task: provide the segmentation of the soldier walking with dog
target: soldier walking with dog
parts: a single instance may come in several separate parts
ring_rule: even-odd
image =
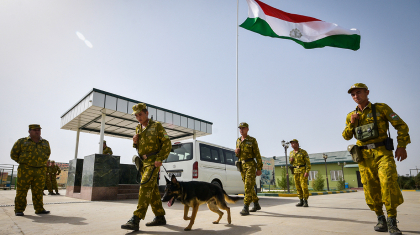
[[[362,181],[364,186],[365,200],[370,209],[376,213],[378,222],[374,229],[375,231],[382,232],[388,231],[391,235],[398,235],[402,234],[397,225],[397,207],[404,202],[402,194],[397,181],[398,177],[396,166],[393,154],[393,141],[390,137],[389,126],[389,122],[397,130],[398,134],[397,139],[398,144],[395,154],[395,158],[399,161],[404,161],[407,157],[406,147],[410,142],[409,129],[406,123],[387,105],[383,103],[378,103],[374,104],[370,103],[368,98],[369,92],[368,87],[362,83],[356,83],[347,91],[358,105],[355,110],[346,115],[346,126],[342,134],[343,138],[350,141],[354,136],[357,140],[357,145],[350,145],[349,149],[354,160],[358,162]],[[383,206],[384,204],[387,212],[387,219],[384,217]]]
[[[309,195],[308,184],[307,185],[308,180],[308,176],[311,166],[308,153],[304,150],[299,147],[299,143],[297,139],[292,139],[290,143],[293,149],[289,155],[289,160],[292,165],[291,169],[293,174],[294,174],[294,178],[296,185],[297,194],[300,201],[296,206],[301,207],[308,207],[308,199]]]
[[[257,210],[261,210],[261,206],[259,204],[259,199],[256,194],[254,188],[256,181],[256,176],[260,176],[263,165],[260,153],[256,139],[248,135],[249,127],[248,123],[242,122],[238,127],[240,130],[241,137],[237,138],[235,153],[238,158],[237,166],[240,170],[245,189],[244,207],[240,213],[242,215],[249,215],[249,212],[256,212]],[[252,201],[254,203],[254,207],[249,211],[249,206]]]
[[[146,224],[146,226],[157,226],[166,224],[165,216],[165,210],[163,209],[157,182],[159,170],[163,160],[167,158],[171,150],[171,142],[165,130],[160,122],[154,121],[148,118],[149,113],[147,107],[143,102],[133,106],[133,113],[140,124],[136,128],[136,133],[133,137],[133,147],[137,149],[140,159],[141,157],[142,166],[140,170],[142,176],[140,186],[138,203],[137,208],[133,213],[133,215],[127,223],[120,227],[124,229],[139,231],[139,223],[142,218],[144,220],[149,204],[150,204],[155,217],[153,221]]]

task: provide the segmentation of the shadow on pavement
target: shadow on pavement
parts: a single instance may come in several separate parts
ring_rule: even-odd
[[[408,231],[402,230],[400,227],[402,233],[403,231],[403,234],[408,234],[406,233],[411,234],[420,234],[420,231]]]
[[[194,226],[193,226],[191,231],[188,231],[188,233],[192,233],[209,234],[218,234],[222,232],[222,233],[231,234],[239,234],[244,235],[256,233],[261,231],[261,227],[262,225],[241,226],[239,225],[227,224],[224,226],[229,228],[230,229],[219,231],[221,230],[205,230],[198,228],[194,228]],[[174,234],[173,232],[174,231],[181,232],[186,232],[183,227],[171,225],[166,225],[162,227],[164,227],[173,230],[172,232],[167,232],[160,231],[157,226],[156,231],[147,231],[147,234],[161,234],[165,235],[166,234],[170,235]],[[140,234],[145,233],[145,231],[141,231],[141,226],[139,231],[134,231],[126,233],[127,234]],[[216,226],[221,226],[219,225],[213,225]]]
[[[331,207],[323,207],[315,206],[311,206],[309,207],[315,208],[319,208],[332,209],[336,209],[351,210],[366,210],[370,211],[370,209],[365,208],[361,209],[363,208],[347,208]]]
[[[48,214],[50,215],[43,215],[37,216],[29,215],[25,215],[24,218],[32,219],[34,221],[32,222],[41,223],[45,223],[52,224],[57,223],[77,225],[85,225],[89,224],[82,221],[86,220],[86,219],[82,217],[69,217],[54,215]]]

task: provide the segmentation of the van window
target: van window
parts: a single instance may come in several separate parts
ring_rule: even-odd
[[[219,163],[224,163],[223,155],[219,153],[221,153],[218,148],[211,146],[209,146],[204,144],[200,144],[200,160],[205,161]]]
[[[182,143],[184,144],[180,144],[172,145],[172,148],[170,153],[167,159],[166,158],[163,162],[167,163],[168,162],[174,162],[181,161],[192,160],[193,156],[193,150],[192,152],[193,147],[192,143]]]
[[[226,158],[226,164],[231,165],[235,165],[235,161],[237,160],[237,157],[236,157],[234,152],[232,151],[224,150],[225,160]]]

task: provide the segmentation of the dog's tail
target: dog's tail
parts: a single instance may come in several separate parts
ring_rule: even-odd
[[[237,203],[235,202],[244,198],[238,197],[234,197],[227,195],[225,191],[223,191],[224,195],[225,201],[231,204]]]

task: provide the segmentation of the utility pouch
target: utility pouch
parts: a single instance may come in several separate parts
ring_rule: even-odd
[[[143,162],[141,158],[139,156],[135,155],[134,155],[132,159],[132,161],[135,165],[138,172],[141,172],[143,167]]]
[[[362,153],[358,145],[349,145],[347,148],[347,149],[350,153],[354,162],[358,163],[362,161],[363,157],[362,158]]]
[[[375,123],[372,123],[356,127],[355,130],[355,135],[356,139],[361,141],[365,141],[379,137],[379,134],[377,124],[376,112],[376,108],[374,104],[372,104],[371,107],[372,107],[372,111],[374,122]]]
[[[241,172],[242,172],[242,162],[240,161],[235,161],[235,166],[236,166],[238,171]]]
[[[292,166],[289,166],[289,168],[291,172],[291,174],[294,174],[294,168],[296,167]]]
[[[384,140],[383,144],[384,143],[386,149],[390,151],[394,150],[394,145],[393,140],[390,135],[389,126],[388,127],[388,137]]]

